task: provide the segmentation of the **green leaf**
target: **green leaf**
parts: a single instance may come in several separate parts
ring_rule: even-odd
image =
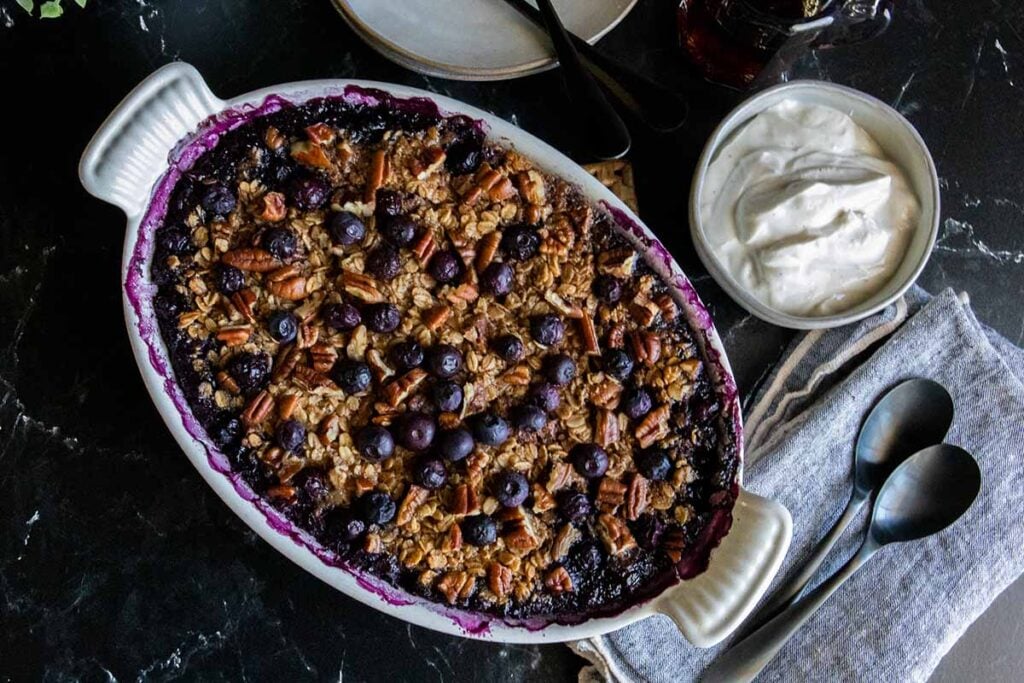
[[[85,8],[86,4],[87,4],[87,0],[75,0],[76,4],[81,8]]]
[[[61,0],[48,0],[40,5],[40,18],[46,19],[55,18],[62,16],[63,10],[60,4]]]
[[[26,12],[31,13],[34,8],[34,0],[16,0],[17,4],[23,8]]]

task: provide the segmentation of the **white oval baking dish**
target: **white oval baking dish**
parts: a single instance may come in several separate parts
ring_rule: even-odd
[[[136,87],[104,122],[84,153],[79,168],[82,184],[92,194],[123,209],[127,215],[122,272],[122,288],[126,322],[137,364],[153,401],[176,441],[209,485],[244,522],[290,560],[348,596],[402,620],[451,634],[501,642],[533,643],[575,640],[606,633],[658,612],[673,619],[689,642],[707,647],[723,639],[748,615],[777,571],[789,545],[792,525],[789,513],[782,505],[739,489],[731,530],[711,555],[707,570],[615,615],[574,623],[509,623],[495,617],[451,609],[404,593],[376,578],[328,564],[329,554],[253,494],[239,478],[230,476],[225,458],[218,453],[190,412],[174,378],[149,299],[153,229],[160,216],[146,216],[152,199],[169,190],[172,169],[190,163],[184,155],[215,142],[214,129],[228,127],[268,100],[298,102],[323,95],[366,98],[366,87],[382,90],[397,98],[429,98],[445,113],[460,113],[485,122],[491,138],[514,147],[549,171],[577,184],[591,200],[601,203],[618,219],[624,232],[672,287],[674,295],[696,330],[737,435],[737,443],[742,453],[740,406],[723,347],[707,313],[685,276],[654,236],[620,200],[576,164],[551,147],[518,128],[483,111],[437,95],[406,87],[365,81],[329,80],[292,83],[256,91],[225,101],[213,95],[198,72],[188,64],[176,63],[161,68]]]

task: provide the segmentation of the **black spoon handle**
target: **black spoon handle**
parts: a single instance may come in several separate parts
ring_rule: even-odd
[[[689,108],[686,102],[679,94],[632,69],[616,59],[609,57],[579,37],[567,33],[583,63],[617,101],[646,125],[657,132],[668,132],[679,128],[686,120]],[[545,27],[542,14],[525,0],[505,0],[508,4],[537,25]]]
[[[602,159],[612,159],[622,157],[631,147],[630,135],[622,119],[608,101],[595,79],[584,66],[556,12],[549,0],[539,0],[538,4],[559,61],[562,74],[571,100],[575,103],[584,126],[588,141],[595,156]]]

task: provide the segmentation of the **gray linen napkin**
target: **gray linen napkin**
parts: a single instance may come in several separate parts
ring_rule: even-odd
[[[977,322],[965,299],[948,290],[933,298],[917,288],[874,318],[839,329],[806,333],[797,338],[751,405],[746,421],[748,449],[745,485],[755,492],[782,502],[793,514],[794,534],[791,550],[771,590],[802,560],[847,503],[852,479],[852,451],[860,423],[879,394],[914,375],[931,378],[943,384],[953,396],[956,413],[947,441],[970,450],[980,462],[983,485],[974,507],[952,527],[926,541],[888,546],[832,596],[762,673],[760,681],[804,680],[925,681],[960,635],[1024,569],[1024,352]],[[724,646],[703,650],[690,646],[666,617],[655,616],[608,635],[571,645],[595,665],[584,669],[580,680],[675,682],[695,680]],[[816,583],[842,565],[857,549],[869,518],[866,510],[836,545]]]

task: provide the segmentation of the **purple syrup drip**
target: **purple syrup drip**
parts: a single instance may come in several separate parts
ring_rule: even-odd
[[[409,594],[373,575],[358,570],[318,543],[255,493],[239,474],[232,471],[227,457],[216,448],[192,412],[164,355],[152,304],[156,288],[146,281],[147,266],[156,230],[165,217],[170,196],[181,175],[201,156],[215,146],[222,135],[254,119],[296,105],[279,95],[268,95],[260,105],[244,104],[221,112],[200,123],[195,133],[183,139],[170,153],[168,170],[157,182],[146,213],[140,225],[137,241],[129,262],[124,286],[127,298],[136,316],[139,335],[146,346],[150,364],[163,380],[164,393],[171,399],[188,434],[205,449],[211,468],[228,478],[237,494],[257,508],[272,529],[312,552],[321,562],[351,574],[359,586],[392,606],[420,605],[449,619],[468,635],[486,636],[493,622],[537,632],[552,624],[576,625],[594,616],[590,614],[565,614],[550,618],[503,619],[451,609]],[[677,273],[669,282],[686,300],[692,319],[701,333],[703,351],[714,367],[721,394],[731,412],[737,453],[742,453],[742,434],[737,392],[733,378],[721,363],[720,354],[710,345],[711,318],[689,280]],[[707,569],[711,552],[728,532],[732,521],[731,509],[718,508],[690,551],[677,565],[676,574],[679,579],[691,578]],[[386,106],[404,112],[437,116],[447,115],[432,100],[422,97],[398,98],[382,90],[349,85],[338,95],[328,95],[318,99],[340,99],[352,105]],[[631,234],[672,273],[672,257],[659,241],[648,236],[644,229],[618,208],[601,202],[622,230]],[[653,598],[649,598],[601,612],[601,616],[613,616]],[[474,120],[476,129],[486,134],[486,122]],[[739,488],[735,482],[731,492],[734,499]]]

